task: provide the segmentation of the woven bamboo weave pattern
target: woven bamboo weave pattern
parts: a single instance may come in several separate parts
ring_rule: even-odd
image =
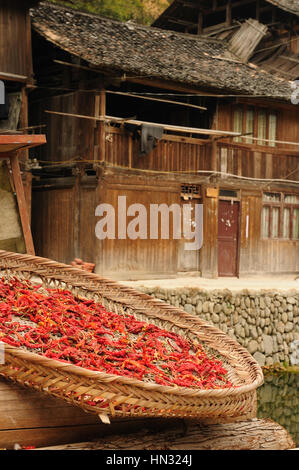
[[[40,283],[46,287],[69,289],[73,294],[97,301],[109,311],[124,315],[134,315],[136,319],[157,325],[159,327],[181,335],[192,341],[200,342],[207,352],[216,353],[223,363],[228,372],[227,377],[233,384],[235,388],[211,389],[207,390],[160,385],[131,378],[94,371],[41,356],[21,348],[16,348],[5,344],[5,363],[0,365],[0,374],[9,379],[59,398],[100,416],[143,416],[184,417],[199,419],[206,422],[223,422],[254,417],[256,410],[256,390],[263,382],[263,374],[259,365],[247,351],[220,330],[200,319],[168,304],[115,282],[61,263],[38,257],[7,252],[0,250],[0,276],[10,277],[15,276],[21,280],[25,279]],[[90,406],[89,401],[101,397],[96,406]]]

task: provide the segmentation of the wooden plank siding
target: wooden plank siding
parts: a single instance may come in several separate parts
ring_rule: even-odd
[[[185,171],[210,170],[210,162],[211,142],[208,140],[184,137],[184,136],[163,134],[163,138],[157,145],[151,153],[145,157],[140,155],[140,144],[138,139],[134,139],[130,133],[106,126],[106,162],[111,164],[128,167],[129,165],[129,149],[132,148],[132,168],[160,171]]]
[[[261,236],[261,210],[262,206],[261,193],[250,195],[242,193],[241,211],[242,215],[241,222],[240,264],[240,275],[264,273],[295,273],[299,271],[299,241],[291,241],[279,239],[272,239],[263,240]],[[246,238],[246,218],[248,215],[248,238]]]
[[[0,377],[0,449],[14,449],[14,445],[39,447],[90,440],[114,434],[127,434],[131,432],[139,432],[140,429],[158,430],[177,426],[184,421],[175,418],[164,420],[160,418],[113,418],[110,425],[103,424],[96,414],[87,413],[79,407],[67,403],[63,400],[56,398],[30,388],[23,387],[18,384]]]
[[[295,185],[282,185],[262,180],[281,179],[298,180],[298,152],[295,146],[288,145],[265,146],[236,142],[231,139],[223,138],[215,140],[195,138],[188,135],[163,134],[162,139],[148,156],[140,156],[140,141],[124,127],[104,125],[104,133],[97,121],[46,114],[45,109],[68,113],[94,116],[99,114],[99,99],[91,93],[77,92],[48,98],[37,107],[40,123],[47,123],[48,144],[39,150],[39,158],[49,162],[80,161],[73,178],[61,178],[59,183],[53,180],[53,184],[39,182],[34,192],[33,203],[33,233],[37,254],[68,263],[77,257],[96,264],[96,271],[101,274],[117,278],[175,275],[180,270],[200,271],[204,277],[218,277],[218,215],[219,197],[207,195],[207,187],[232,189],[238,191],[240,203],[239,275],[259,273],[293,273],[298,271],[299,240],[262,240],[261,232],[262,191],[275,191],[278,185],[281,191],[294,192]],[[203,246],[198,256],[185,260],[181,240],[97,240],[95,236],[96,219],[94,210],[101,202],[111,204],[116,210],[118,195],[127,196],[127,204],[140,203],[149,208],[150,203],[170,205],[175,202],[181,204],[181,184],[200,184],[204,209],[204,235]],[[291,106],[279,110],[277,139],[296,141],[296,113]],[[219,129],[232,130],[232,106],[219,104],[214,126]],[[85,174],[84,167],[100,162],[105,164],[99,166],[91,182]],[[224,174],[211,177],[213,169]],[[231,178],[226,173],[250,179]],[[246,223],[248,215],[248,236]]]
[[[32,216],[32,230],[36,252],[39,255],[59,261],[63,261],[68,263],[73,260],[74,253],[75,207],[73,195],[74,193],[74,188],[67,187],[65,188],[48,189],[35,190],[33,194]]]
[[[95,112],[95,97],[93,93],[79,92],[73,92],[50,97],[32,104],[30,111],[30,117],[32,125],[45,125],[45,131],[47,138],[47,145],[35,150],[35,154],[37,158],[45,162],[55,163],[58,162],[66,162],[77,159],[88,161],[94,159],[94,149],[96,144],[97,130],[95,133],[95,121],[45,113],[46,110],[58,111],[65,113],[80,114],[90,116],[94,116]]]
[[[125,178],[115,176],[107,177],[100,182],[99,194],[100,198],[99,203],[107,203],[113,206],[117,217],[118,201],[118,196],[126,196],[127,207],[135,203],[144,205],[148,213],[147,226],[148,239],[142,239],[132,240],[127,237],[126,239],[117,239],[118,229],[117,219],[116,220],[116,239],[97,240],[96,259],[95,259],[97,267],[96,271],[100,274],[106,274],[112,277],[119,277],[120,273],[126,276],[145,274],[174,274],[177,272],[178,260],[178,246],[179,240],[174,240],[172,236],[172,217],[170,217],[170,240],[164,240],[160,238],[156,240],[150,239],[149,235],[150,221],[149,217],[150,211],[150,204],[166,204],[169,206],[174,203],[180,204],[180,184],[166,181],[159,181],[143,177]],[[133,218],[127,217],[128,223]]]
[[[207,197],[207,189],[205,186],[203,189],[203,229],[203,246],[200,255],[201,260],[200,263],[200,269],[203,277],[214,278],[218,277],[218,244],[217,240],[218,234],[218,204],[219,202],[218,197]]]
[[[32,58],[31,53],[30,30],[29,14],[26,7],[22,3],[17,0],[2,0],[0,7],[0,42],[1,46],[0,63],[0,73],[24,76],[30,78],[32,74]]]
[[[292,149],[283,149],[279,150],[272,147],[256,146],[251,146],[248,144],[226,143],[222,142],[217,144],[218,156],[218,171],[222,171],[221,164],[221,156],[224,150],[228,156],[227,163],[225,167],[225,172],[251,178],[264,179],[285,179],[296,180],[296,176],[295,171],[298,167],[298,154]]]

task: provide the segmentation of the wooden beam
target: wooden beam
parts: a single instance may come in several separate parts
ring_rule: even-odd
[[[20,169],[18,157],[18,153],[12,153],[10,156],[10,160],[12,171],[13,180],[15,188],[19,210],[20,217],[26,249],[27,254],[35,255],[34,247],[30,225],[27,206],[26,201],[22,179]]]
[[[212,139],[211,152],[211,169],[215,171],[217,171],[218,155],[218,150],[217,141],[214,137],[214,139]]]
[[[128,147],[128,167],[131,168],[132,168],[133,164],[133,139],[131,135],[129,136]]]
[[[256,20],[259,21],[260,19],[260,0],[256,0]]]
[[[225,5],[219,6],[214,9],[213,7],[209,9],[204,10],[204,9],[202,10],[205,15],[210,14],[217,12],[225,11],[227,7],[226,3]],[[234,2],[232,5],[233,8],[240,7],[244,6],[251,3],[255,3],[255,1],[253,0],[239,0],[241,1]]]
[[[140,95],[132,94],[134,93],[120,92],[106,90],[106,93],[110,94],[121,95],[131,97],[138,99],[153,101],[171,104],[185,107],[189,107],[201,110],[207,110],[207,108],[202,106],[194,105],[189,103],[185,103],[181,102],[168,100],[164,99],[149,97]]]
[[[100,155],[100,160],[105,161],[106,155],[106,150],[105,152],[106,146],[106,134],[105,129],[106,125],[103,121],[100,123],[100,127],[99,131],[100,133],[99,137]],[[100,93],[100,107],[99,111],[101,117],[106,115],[106,93],[104,89],[102,89]]]
[[[100,116],[99,118],[91,116],[60,112],[45,110],[46,113],[75,118],[112,122],[122,124],[126,123],[131,124],[138,126],[145,124],[158,127],[162,127],[166,130],[177,132],[189,133],[190,134],[213,135],[217,135],[226,137],[230,136],[237,137],[241,135],[241,133],[210,129],[193,128],[193,127],[178,126],[161,123],[156,123],[145,121],[141,121],[133,119],[127,118],[122,118],[111,116]]]
[[[217,96],[217,94],[212,92],[200,92],[197,88],[190,86],[186,86],[170,81],[166,81],[158,79],[153,79],[133,77],[124,77],[126,82],[135,83],[151,87],[169,90],[175,90],[176,92],[191,93],[197,94],[200,96]]]
[[[177,4],[178,2],[181,6],[182,7],[190,8],[194,9],[198,9],[199,7],[197,3],[192,3],[185,0],[177,0]]]
[[[32,445],[36,447],[41,447],[53,445],[58,445],[105,437],[111,434],[126,434],[137,432],[141,429],[145,429],[157,431],[177,427],[184,428],[183,420],[175,418],[166,419],[158,418],[113,418],[109,426],[102,424],[97,414],[87,413],[79,407],[69,404],[64,401],[28,387],[26,388],[12,381],[0,377],[0,448],[12,449],[17,442],[21,446]]]
[[[289,61],[299,64],[299,59],[295,57],[291,57],[284,55],[280,55],[280,58],[283,58]]]
[[[32,48],[31,27],[31,20],[30,16],[29,11],[27,11],[26,16],[26,68],[27,78],[27,83],[32,85],[34,83],[33,74],[33,63]]]
[[[27,89],[23,85],[21,95],[21,109],[19,121],[21,128],[28,128],[28,94]],[[32,196],[31,198],[32,175],[29,170],[25,174],[25,192],[29,221],[31,224],[31,204]],[[27,149],[20,152],[22,158],[27,161],[29,157],[29,150]]]
[[[192,21],[187,21],[172,17],[167,16],[165,17],[164,17],[167,21],[172,23],[182,25],[182,26],[195,27],[197,26],[197,23],[193,23]]]
[[[26,83],[28,77],[26,76],[9,73],[3,72],[0,71],[0,79],[11,81],[22,82],[22,83]]]
[[[46,140],[45,135],[27,135],[20,134],[16,135],[0,135],[0,145],[5,144],[9,144],[16,145],[16,149],[20,146],[24,147],[29,148],[36,146],[41,145],[46,143]],[[0,150],[0,158],[1,156],[1,148]]]
[[[237,423],[206,425],[185,420],[185,428],[181,426],[167,430],[159,431],[155,433],[141,428],[139,432],[125,435],[111,435],[92,442],[87,442],[76,444],[44,448],[43,450],[114,450],[135,450],[139,449],[156,450],[166,449],[171,450],[180,450],[184,449],[193,450],[283,450],[294,449],[295,445],[293,440],[286,429],[280,425],[268,419],[251,419],[253,420],[244,421]]]
[[[202,11],[199,11],[198,16],[198,17],[197,34],[200,35],[203,33],[203,15]]]
[[[232,7],[231,0],[229,0],[227,1],[226,10],[226,22],[227,26],[231,26],[232,22]]]

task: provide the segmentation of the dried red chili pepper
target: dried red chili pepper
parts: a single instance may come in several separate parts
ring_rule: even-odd
[[[148,381],[154,381],[159,384],[198,388],[210,388],[229,387],[233,386],[226,378],[227,373],[221,361],[207,356],[201,345],[195,345],[179,335],[162,329],[155,325],[140,321],[131,315],[122,315],[107,311],[103,306],[91,300],[76,296],[66,290],[43,288],[28,281],[21,281],[16,278],[8,280],[0,278],[0,337],[2,341],[17,347],[22,347],[52,359],[72,363],[78,366],[107,373],[126,376]]]

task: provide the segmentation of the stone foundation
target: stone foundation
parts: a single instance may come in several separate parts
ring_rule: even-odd
[[[278,292],[266,291],[251,291],[243,290],[239,292],[232,292],[228,290],[206,291],[198,289],[184,288],[169,289],[159,288],[138,287],[139,290],[185,310],[186,312],[200,316],[201,318],[217,327],[234,339],[251,353],[261,366],[281,363],[299,365],[298,357],[299,324],[299,291]]]

